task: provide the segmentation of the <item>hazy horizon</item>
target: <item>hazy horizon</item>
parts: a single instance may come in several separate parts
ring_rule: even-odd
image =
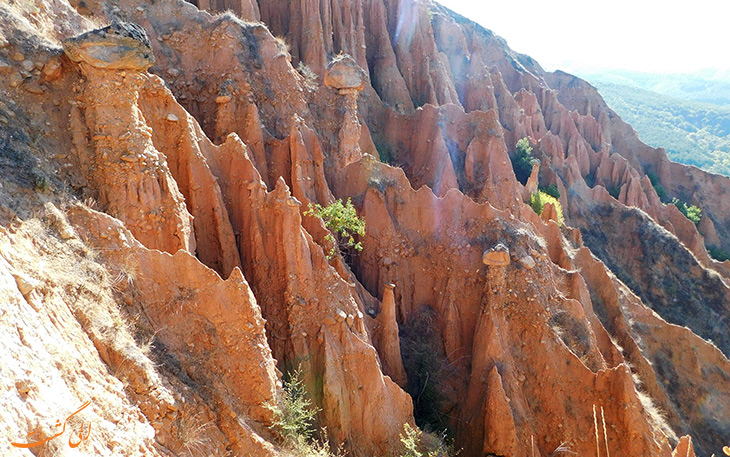
[[[441,4],[478,23],[506,40],[512,50],[535,58],[547,71],[561,70],[576,73],[594,73],[609,70],[633,71],[654,74],[682,74],[705,73],[711,77],[730,80],[730,63],[721,56],[725,44],[730,43],[725,31],[727,18],[730,13],[730,3],[720,5],[714,0],[696,0],[691,8],[670,5],[654,0],[643,1],[617,0],[603,8],[587,7],[585,3],[577,0],[560,0],[556,2],[522,1],[518,10],[508,2],[475,2],[471,0],[436,0]]]

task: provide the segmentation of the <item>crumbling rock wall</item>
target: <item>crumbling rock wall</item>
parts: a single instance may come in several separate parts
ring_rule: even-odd
[[[596,435],[613,454],[668,456],[675,452],[718,453],[730,426],[726,412],[728,267],[710,260],[703,243],[728,240],[727,179],[669,162],[663,152],[643,145],[588,84],[562,72],[546,73],[529,57],[513,53],[499,37],[433,3],[404,0],[198,1],[34,2],[40,12],[1,5],[0,70],[8,100],[0,105],[0,122],[15,134],[3,137],[1,165],[18,176],[3,182],[0,244],[8,303],[1,310],[21,337],[8,336],[12,356],[29,362],[25,374],[13,370],[9,402],[22,419],[9,419],[9,433],[26,434],[33,427],[29,408],[50,394],[22,380],[41,369],[28,347],[50,358],[49,342],[31,342],[25,335],[52,331],[84,351],[85,382],[78,382],[70,353],[50,374],[68,399],[79,399],[80,388],[127,382],[127,388],[100,389],[98,396],[114,408],[92,410],[99,419],[125,411],[120,427],[137,436],[121,446],[101,439],[88,443],[102,450],[123,446],[126,454],[184,453],[189,429],[199,430],[206,453],[272,456],[279,452],[269,427],[280,372],[300,367],[330,441],[356,456],[398,454],[403,423],[423,423],[406,391],[420,375],[408,365],[410,346],[400,347],[401,330],[428,312],[443,366],[431,372],[439,400],[425,407],[451,430],[463,455],[550,455],[565,446],[579,455],[594,455]],[[320,220],[304,214],[309,204],[350,197],[368,224],[361,254],[327,259],[326,229]],[[508,154],[522,137],[529,138],[541,163],[527,190],[514,177]],[[524,203],[537,183],[558,187],[565,220],[559,227],[552,208],[539,217]],[[660,201],[646,173],[655,173],[670,195],[701,205],[705,215],[698,227]],[[49,262],[83,263],[98,276],[59,279],[23,260],[34,256]],[[134,316],[135,328],[113,323],[118,316]],[[83,15],[112,27],[82,35],[94,27]],[[39,319],[24,322],[20,316],[30,307]],[[132,337],[150,336],[149,352]],[[92,300],[101,300],[104,312],[91,312]],[[33,233],[40,219],[51,227]],[[55,331],[49,322],[64,315]]]

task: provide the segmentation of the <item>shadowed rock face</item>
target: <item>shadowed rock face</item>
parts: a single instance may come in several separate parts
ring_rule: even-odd
[[[41,354],[52,353],[52,340],[29,341],[28,335],[51,332],[85,350],[86,374],[64,361],[44,364],[68,396],[83,394],[73,379],[85,378],[110,405],[127,407],[123,429],[146,431],[129,446],[150,455],[184,453],[185,417],[199,417],[208,453],[271,457],[282,454],[269,430],[280,372],[299,367],[332,446],[343,445],[353,457],[401,454],[399,436],[405,423],[450,429],[465,457],[551,455],[566,447],[578,455],[595,455],[595,433],[613,455],[670,457],[671,453],[718,455],[730,430],[730,374],[726,321],[730,267],[709,259],[702,235],[721,242],[728,231],[730,181],[668,162],[662,151],[645,146],[586,83],[562,72],[546,73],[529,57],[512,52],[499,37],[437,5],[407,0],[200,0],[195,6],[178,0],[37,2],[41,26],[16,7],[0,4],[0,87],[9,96],[0,103],[0,122],[13,134],[0,133],[0,171],[26,178],[3,180],[0,190],[0,250],[3,254],[0,315],[14,358],[31,345]],[[329,233],[322,221],[305,213],[310,203],[326,204],[349,197],[367,222],[362,253],[328,259]],[[33,421],[23,399],[33,386],[7,381],[20,374],[13,366],[0,383],[12,398],[12,417],[0,421],[15,436],[26,436]],[[701,205],[708,218],[697,227],[659,199],[646,172],[651,169],[670,193]],[[508,156],[522,137],[528,138],[539,161],[525,189],[515,178]],[[155,340],[147,354],[107,317],[125,309]],[[555,185],[566,221],[558,226],[556,208],[548,204],[540,217],[524,203],[537,186]],[[101,272],[81,282],[55,276],[72,262]],[[22,187],[44,165],[59,172],[48,189],[40,178]],[[46,34],[62,41],[72,64],[44,45]],[[197,10],[231,8],[253,23]],[[127,393],[108,393],[108,378],[128,381]],[[75,197],[95,197],[99,212],[85,207]],[[54,212],[39,204],[50,198],[65,199]],[[79,13],[111,26],[82,34],[93,25]],[[45,232],[39,233],[31,208],[44,215]],[[111,444],[97,440],[93,444],[113,455]],[[101,314],[88,304],[98,298]],[[651,401],[667,418],[652,413]]]
[[[150,42],[144,29],[135,23],[115,22],[106,27],[90,31],[75,37],[64,40],[63,45],[64,51],[73,62],[84,62],[96,68],[111,69],[127,69],[143,71],[152,66],[155,61]]]

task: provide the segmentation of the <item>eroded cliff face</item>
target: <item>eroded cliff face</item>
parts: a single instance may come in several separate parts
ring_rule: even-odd
[[[84,420],[102,424],[86,445],[95,452],[130,455],[284,455],[270,427],[283,373],[299,367],[329,441],[354,456],[399,455],[404,423],[449,432],[464,456],[554,455],[562,450],[587,455],[666,456],[719,453],[730,430],[728,313],[730,266],[710,259],[704,244],[723,245],[730,230],[729,180],[668,161],[663,151],[644,146],[587,83],[564,73],[546,73],[529,57],[513,53],[499,37],[433,3],[406,0],[186,1],[40,1],[0,6],[0,153],[5,178],[0,189],[0,292],[4,352],[18,364],[5,366],[3,424],[9,437],[49,436],[49,417],[92,399]],[[320,219],[305,213],[311,203],[327,204],[350,197],[367,224],[361,254],[329,257],[328,231]],[[509,152],[526,136],[540,161],[526,187],[515,178]],[[560,225],[552,206],[539,216],[525,203],[538,184],[558,187],[565,221]],[[647,174],[655,174],[668,193],[704,208],[698,227],[659,199]],[[3,442],[3,455],[29,455]],[[49,451],[68,452],[55,443]]]

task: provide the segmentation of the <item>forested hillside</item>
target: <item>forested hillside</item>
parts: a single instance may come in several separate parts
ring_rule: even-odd
[[[594,79],[590,82],[597,87],[610,107],[638,131],[641,140],[652,146],[665,148],[671,159],[678,162],[697,166],[709,171],[730,176],[730,107],[695,102],[672,97],[624,84],[616,84]],[[722,99],[722,93],[717,96]]]
[[[706,70],[680,74],[660,74],[621,70],[603,70],[599,72],[577,72],[579,76],[589,81],[625,85],[653,92],[671,97],[689,101],[719,105],[730,106],[730,70]]]

